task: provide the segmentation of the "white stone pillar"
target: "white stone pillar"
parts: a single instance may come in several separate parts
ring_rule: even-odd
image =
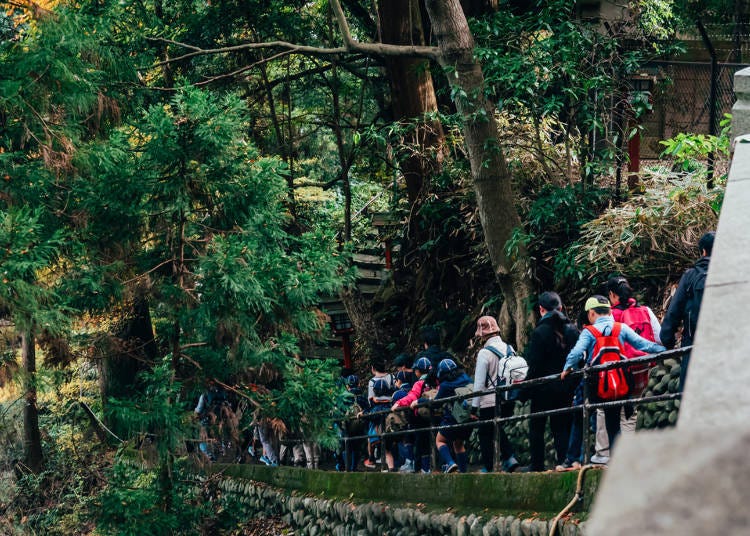
[[[732,109],[732,118],[731,139],[734,140],[739,136],[750,134],[750,67],[737,71],[734,76],[734,89],[737,100]]]

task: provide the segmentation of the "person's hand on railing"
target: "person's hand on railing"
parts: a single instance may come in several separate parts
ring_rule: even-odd
[[[479,419],[478,412],[478,408],[476,407],[472,407],[469,418],[473,421],[477,421]]]
[[[564,380],[570,373],[574,369],[567,369],[563,371],[560,376],[561,380]]]

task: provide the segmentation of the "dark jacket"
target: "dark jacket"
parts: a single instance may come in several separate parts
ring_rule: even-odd
[[[455,388],[463,387],[473,382],[473,380],[464,372],[459,373],[456,377],[440,382],[437,394],[436,393],[435,400],[455,396]]]
[[[446,359],[451,359],[453,358],[452,354],[448,352],[443,350],[437,345],[432,345],[416,354],[415,361],[422,357],[427,357],[431,362],[433,370],[437,370],[438,365],[441,360]]]
[[[695,263],[693,268],[686,270],[681,279],[662,322],[660,337],[663,345],[668,349],[674,348],[676,342],[675,337],[680,324],[683,323],[683,329],[681,343],[682,347],[692,345],[697,323],[700,306],[700,299],[695,300],[691,299],[692,290],[702,271],[708,271],[710,257],[702,257]]]
[[[576,343],[579,333],[575,326],[560,312],[553,311],[541,318],[532,333],[530,342],[525,353],[525,357],[529,367],[527,375],[527,380],[560,373],[563,370],[568,352]],[[552,406],[559,407],[570,405],[572,394],[578,381],[574,379],[568,379],[564,381],[546,384],[529,389],[529,398]],[[561,342],[553,326],[557,320],[564,324],[562,341]]]
[[[466,373],[457,369],[454,374],[449,376],[445,381],[441,381],[435,399],[440,399],[455,396],[457,388],[471,384],[473,381]],[[443,409],[443,420],[451,416],[450,411],[453,403],[447,403]]]

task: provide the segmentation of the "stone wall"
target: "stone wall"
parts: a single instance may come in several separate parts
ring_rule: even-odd
[[[551,521],[575,496],[578,472],[514,474],[456,474],[406,475],[391,473],[341,473],[280,467],[274,468],[257,465],[214,465],[209,469],[221,477],[222,500],[244,517],[279,516],[301,534],[320,535],[457,535],[548,536]],[[583,522],[604,471],[592,468],[585,475],[582,499],[573,510],[574,515],[558,523],[557,535],[576,536],[584,534]]]
[[[465,515],[443,511],[425,511],[416,508],[395,506],[372,502],[360,504],[341,500],[325,499],[297,495],[256,482],[241,479],[225,478],[219,484],[224,501],[240,515],[248,518],[278,516],[301,535],[370,536],[444,535],[449,536],[545,536],[549,534],[551,521],[530,517],[524,518],[514,515]],[[585,534],[583,523],[562,520],[558,522],[557,534],[565,536],[580,536]]]

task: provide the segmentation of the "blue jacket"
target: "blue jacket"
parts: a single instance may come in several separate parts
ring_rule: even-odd
[[[568,354],[563,370],[574,369],[579,368],[579,364],[584,357],[589,361],[593,358],[592,354],[596,341],[596,337],[584,328],[581,332],[575,345]],[[621,343],[627,343],[639,350],[649,353],[656,353],[664,351],[665,347],[641,337],[626,324],[622,324],[619,339]],[[595,322],[593,326],[600,332],[604,334],[610,333],[614,323],[613,316],[600,316]]]

